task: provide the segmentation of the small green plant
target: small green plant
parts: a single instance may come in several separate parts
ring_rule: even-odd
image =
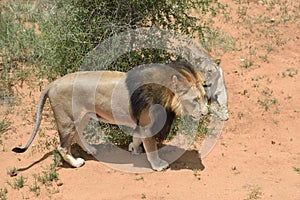
[[[278,103],[278,100],[275,98],[271,99],[267,98],[263,100],[259,99],[257,102],[266,110],[264,111],[268,111],[269,110],[271,105],[274,105]]]
[[[241,118],[245,115],[241,112],[238,112],[238,118],[241,119],[243,119]]]
[[[252,60],[246,59],[242,59],[242,68],[245,68],[246,69],[252,66],[253,66],[254,62]]]
[[[263,62],[269,63],[270,62],[267,55],[263,55],[259,56],[260,60],[261,58]]]
[[[26,178],[25,178],[22,176],[18,177],[13,180],[13,183],[9,182],[6,182],[14,189],[19,189],[24,187],[24,183],[26,182]]]
[[[53,181],[57,181],[59,178],[58,179],[58,174],[56,170],[56,169],[62,162],[62,158],[58,151],[54,150],[56,151],[51,152],[53,153],[53,163],[49,165],[51,166],[46,167],[42,174],[34,175],[34,176],[38,182],[40,182],[45,185],[47,186],[51,185]]]
[[[144,177],[142,176],[140,176],[134,179],[137,181],[144,181]]]
[[[282,72],[281,76],[282,74],[282,78],[285,78],[286,76],[286,72],[284,72],[286,71]]]
[[[281,75],[282,75],[283,78],[287,76],[292,78],[293,77],[298,74],[298,70],[297,70],[293,68],[287,68],[287,69],[283,71]]]
[[[41,175],[39,174],[36,176],[37,180],[38,181],[43,184],[47,186],[51,185],[52,183],[52,181],[57,180],[58,180],[58,175],[56,171],[50,169],[47,171],[43,171],[43,174]]]
[[[41,195],[40,194],[40,187],[37,183],[37,180],[35,176],[35,181],[33,185],[29,187],[30,191],[32,192],[37,196]]]
[[[0,188],[0,200],[4,200],[8,199],[6,197],[6,193],[7,195],[8,191],[6,188]]]
[[[238,13],[239,18],[243,18],[246,17],[248,9],[248,7],[246,6],[239,7],[241,6],[239,6],[237,10],[237,15]]]
[[[11,176],[12,177],[17,175],[18,173],[18,169],[15,167],[11,167],[13,168],[9,168],[7,171],[7,174]]]
[[[300,173],[300,167],[293,166],[294,171],[297,171],[295,172]]]
[[[274,114],[280,114],[280,112],[279,108],[276,108],[275,112],[274,110]]]
[[[259,83],[254,83],[253,86],[254,88],[258,88],[259,87]]]
[[[54,170],[55,169],[62,164],[63,159],[62,158],[60,154],[57,150],[53,150],[55,151],[52,151],[53,157],[53,162],[50,166],[50,169]]]
[[[0,134],[2,134],[9,130],[10,130],[10,125],[11,127],[12,122],[11,122],[7,119],[5,118],[1,120],[0,123]]]
[[[272,96],[273,92],[271,89],[267,88],[265,88],[262,92],[262,94],[268,97]]]
[[[262,188],[256,185],[255,185],[251,187],[250,192],[250,193],[245,200],[248,200],[259,199],[262,194],[261,189]]]

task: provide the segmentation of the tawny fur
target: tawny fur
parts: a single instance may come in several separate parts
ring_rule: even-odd
[[[161,130],[158,130],[158,136],[163,139],[170,129],[173,120],[175,116],[182,117],[185,115],[190,115],[196,119],[207,113],[207,111],[204,88],[199,83],[199,77],[196,77],[187,67],[185,71],[179,67],[171,67],[163,65],[153,65],[145,67],[139,67],[134,69],[127,73],[113,71],[79,72],[70,74],[58,79],[49,85],[42,93],[38,104],[37,119],[33,133],[27,145],[23,148],[16,148],[12,151],[19,152],[24,152],[29,147],[35,136],[40,125],[42,109],[46,99],[48,96],[53,111],[59,134],[60,140],[60,145],[58,149],[65,161],[74,167],[79,167],[84,164],[84,160],[80,158],[74,158],[71,153],[71,145],[74,137],[84,149],[89,150],[93,149],[82,139],[82,133],[89,119],[95,115],[101,121],[108,123],[128,126],[134,128],[136,133],[134,137],[138,136],[143,143],[147,154],[148,159],[153,169],[159,171],[167,167],[168,163],[162,160],[158,156],[154,130],[158,122],[159,117],[155,109],[155,105],[160,105],[166,113],[166,119],[165,124],[161,125]]]

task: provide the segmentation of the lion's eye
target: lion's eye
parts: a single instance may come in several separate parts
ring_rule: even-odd
[[[193,103],[196,104],[198,104],[200,102],[200,98],[198,97],[197,97],[193,99]]]
[[[207,84],[206,83],[202,85],[204,86],[202,87],[206,88],[211,87],[212,84],[211,83]]]

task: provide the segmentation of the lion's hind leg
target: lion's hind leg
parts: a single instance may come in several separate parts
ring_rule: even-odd
[[[71,153],[68,152],[68,150],[65,150],[67,149],[61,146],[59,146],[58,149],[59,152],[65,161],[73,167],[77,168],[82,166],[85,162],[85,160],[81,158],[74,158]]]
[[[83,118],[77,121],[79,122],[74,124],[76,124],[76,128],[75,141],[84,151],[91,155],[96,155],[97,153],[97,149],[88,143],[86,139],[84,138],[83,133],[83,132],[89,121],[91,119],[90,114],[87,114],[82,117]]]
[[[72,154],[71,153],[71,147],[74,136],[76,132],[74,123],[71,122],[63,124],[64,123],[57,123],[60,140],[60,144],[58,148],[58,150],[64,160],[73,167],[77,168],[82,166],[85,162],[84,159],[80,158],[74,158]]]

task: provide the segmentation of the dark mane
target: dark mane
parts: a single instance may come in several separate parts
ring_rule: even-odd
[[[168,105],[170,104],[169,100],[173,98],[174,94],[171,90],[165,87],[158,84],[152,83],[150,84],[146,84],[136,89],[132,94],[130,98],[130,101],[132,109],[132,114],[134,118],[138,120],[142,111],[146,109],[149,109],[151,105],[158,104],[159,104],[166,108],[171,110],[170,106]]]
[[[172,75],[167,70],[167,66],[163,65],[155,64],[156,65],[141,66],[133,69],[127,73],[126,81],[126,85],[129,91],[131,108],[132,108],[132,114],[135,120],[139,120],[142,110],[149,109],[151,105],[158,104],[162,105],[164,107],[168,107],[169,101],[173,98],[174,94],[167,86],[168,86],[167,82],[171,81]]]
[[[137,124],[138,129],[140,124],[140,119],[142,111],[149,109],[152,105],[159,104],[165,108],[166,113],[167,117],[165,123],[163,127],[155,136],[156,139],[160,141],[164,140],[168,135],[173,121],[175,116],[175,112],[171,106],[171,102],[174,96],[174,93],[167,86],[166,82],[170,82],[172,80],[171,78],[173,73],[179,74],[178,71],[170,72],[169,66],[156,64],[154,65],[137,67],[127,73],[126,81],[126,85],[129,91],[130,97],[131,110],[133,119]],[[162,122],[154,121],[151,130],[153,132],[155,132],[154,127],[158,127],[155,125]]]
[[[182,72],[188,71],[193,77],[197,77],[198,73],[195,68],[195,67],[190,64],[186,62],[174,62],[167,65],[173,68],[179,72],[180,73],[184,73]]]
[[[153,105],[158,104],[162,105],[165,109],[166,113],[166,119],[165,123],[163,127],[154,137],[159,141],[165,140],[168,135],[172,125],[174,119],[176,115],[171,105],[171,102],[175,94],[167,87],[162,84],[156,84],[161,83],[169,82],[169,87],[172,80],[172,76],[175,74],[179,75],[178,78],[182,81],[186,80],[191,83],[196,83],[199,76],[195,68],[191,65],[187,63],[181,62],[183,63],[173,63],[166,65],[159,65],[159,64],[137,67],[127,73],[126,81],[126,85],[129,91],[132,116],[137,125],[139,129],[141,113],[145,110],[149,109]],[[158,120],[154,121],[151,130],[151,132],[155,133],[156,124],[161,123],[158,118]]]
[[[175,63],[170,63],[167,65],[176,70],[184,76],[190,82],[195,82],[197,83],[202,82],[202,84],[204,83],[204,79],[199,71],[199,70],[189,63],[185,62],[173,62]]]
[[[138,126],[140,125],[139,122],[141,116],[141,112],[146,109],[149,109],[151,105],[159,104],[163,106],[164,107],[166,112],[167,118],[163,127],[155,136],[156,140],[161,141],[163,141],[167,137],[174,119],[175,115],[174,111],[172,111],[172,109],[169,105],[171,104],[168,102],[174,95],[169,89],[159,85],[155,84],[149,84],[142,86],[134,91],[130,98],[131,102],[132,114]],[[157,120],[155,120],[151,129],[151,132],[153,133],[157,132],[154,129],[160,125],[156,125],[160,123],[161,123],[158,118]]]

